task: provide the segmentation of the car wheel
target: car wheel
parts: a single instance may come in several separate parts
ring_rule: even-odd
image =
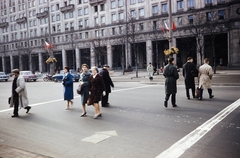
[[[59,81],[55,78],[54,81],[56,83]]]
[[[7,82],[8,80],[9,79],[4,80]]]
[[[36,79],[32,80],[35,82],[36,82]]]
[[[43,77],[43,79],[46,83],[48,81],[48,77]]]
[[[75,79],[75,82],[78,82],[78,79]]]

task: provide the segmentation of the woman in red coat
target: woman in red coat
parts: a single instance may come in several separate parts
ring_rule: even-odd
[[[103,94],[105,97],[105,86],[102,78],[98,73],[98,69],[95,67],[93,67],[92,70],[92,75],[90,76],[89,85],[89,89],[90,95],[88,101],[88,105],[93,105],[95,109],[95,113],[94,118],[95,119],[99,117],[101,117],[100,107],[99,104],[99,100],[100,102]]]

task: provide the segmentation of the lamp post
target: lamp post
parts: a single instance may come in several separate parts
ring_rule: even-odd
[[[171,4],[172,6],[171,1],[172,0],[168,0],[169,4],[168,2],[169,6],[168,4],[169,12],[169,35],[168,39],[169,43],[169,48],[173,47],[172,46],[172,9]]]

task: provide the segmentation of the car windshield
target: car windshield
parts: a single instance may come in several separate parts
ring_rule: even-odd
[[[33,74],[29,71],[30,72],[22,72],[21,74],[25,75],[29,75]]]
[[[60,74],[64,74],[64,70],[62,70],[61,69]]]
[[[0,75],[5,75],[5,73],[4,72],[0,72]]]
[[[72,74],[76,74],[78,73],[74,70],[70,70],[70,73]]]

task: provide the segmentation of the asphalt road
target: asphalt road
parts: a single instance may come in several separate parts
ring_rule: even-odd
[[[20,109],[20,118],[11,118],[12,110],[8,108],[7,100],[11,91],[11,82],[0,82],[0,145],[6,145],[52,157],[62,158],[148,158],[161,157],[161,153],[169,151],[170,155],[173,153],[181,153],[181,151],[175,151],[171,149],[171,146],[187,136],[193,131],[234,102],[239,99],[240,88],[232,86],[213,86],[214,98],[210,100],[205,89],[203,97],[205,98],[201,101],[193,99],[187,100],[185,96],[185,90],[183,85],[178,85],[177,102],[178,108],[172,108],[170,102],[168,108],[163,107],[164,95],[164,85],[148,85],[135,82],[116,82],[114,91],[110,94],[110,108],[101,108],[103,117],[97,119],[93,119],[94,109],[91,105],[87,107],[87,117],[83,118],[80,117],[81,112],[80,97],[75,93],[74,105],[71,110],[65,110],[65,106],[66,102],[63,101],[63,88],[60,83],[44,82],[28,82],[27,87],[30,104],[32,108],[29,114],[26,114],[24,109]],[[240,152],[240,109],[238,100],[236,109],[227,113],[226,118],[218,122],[212,128],[209,126],[204,127],[203,131],[207,131],[200,139],[197,134],[190,136],[199,140],[188,147],[184,153],[174,157],[187,158],[185,157],[208,158],[239,158]],[[188,146],[190,143],[187,139],[184,146]],[[75,89],[77,88],[77,83],[74,83]],[[180,149],[181,146],[175,146]]]

